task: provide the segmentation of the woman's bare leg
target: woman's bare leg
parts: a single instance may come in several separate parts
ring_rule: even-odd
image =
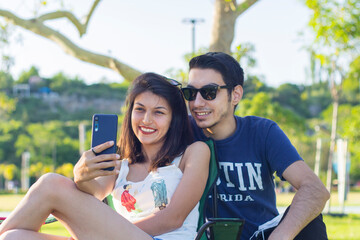
[[[21,239],[32,240],[69,240],[69,238],[68,237],[56,236],[51,235],[27,230],[17,229],[19,230],[11,230],[7,231],[3,234],[0,236],[0,240],[17,240]]]
[[[101,239],[152,239],[150,236],[122,217],[106,205],[94,197],[77,189],[73,181],[65,177],[55,174],[46,174],[39,179],[30,189],[24,198],[10,215],[0,226],[0,235],[9,230],[20,229],[38,232],[42,224],[49,214],[53,214],[67,229],[72,236],[76,239],[96,240]]]

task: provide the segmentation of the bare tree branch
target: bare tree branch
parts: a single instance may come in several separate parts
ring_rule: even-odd
[[[247,0],[239,4],[237,4],[236,10],[237,16],[239,16],[253,5],[260,0]]]
[[[71,21],[78,30],[81,37],[84,33],[85,35],[86,30],[85,26],[81,23],[79,21],[71,12],[65,11],[55,11],[57,12],[53,12],[42,15],[37,18],[31,20],[43,22],[47,20],[50,20],[62,18],[66,18]]]
[[[100,2],[102,0],[95,0],[87,15],[85,17],[83,21],[83,23],[78,20],[74,14],[68,11],[59,11],[47,13],[42,15],[34,19],[43,22],[50,20],[62,18],[66,18],[71,22],[74,24],[74,25],[78,30],[80,37],[84,35],[86,33],[89,21],[95,10],[97,6]]]
[[[90,19],[95,9],[100,2],[102,0],[95,0],[89,12],[86,16],[84,24],[85,30],[86,30]]]
[[[21,27],[30,31],[34,33],[42,36],[58,44],[64,51],[70,55],[75,57],[83,61],[91,63],[111,69],[117,72],[123,76],[126,80],[131,81],[135,79],[141,72],[125,64],[114,58],[107,56],[95,53],[89,51],[79,47],[62,34],[50,28],[43,24],[43,22],[36,19],[27,20],[20,18],[9,11],[0,9],[0,16],[2,16],[9,22],[13,24]]]

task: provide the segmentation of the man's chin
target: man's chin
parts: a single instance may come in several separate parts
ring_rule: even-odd
[[[210,125],[208,121],[195,119],[195,121],[198,127],[202,129],[208,128],[211,127],[211,123]]]

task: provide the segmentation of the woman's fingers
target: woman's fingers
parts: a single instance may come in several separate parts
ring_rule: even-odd
[[[98,162],[96,165],[94,170],[101,170],[106,171],[104,170],[104,169],[112,167],[114,167],[114,170],[118,170],[119,170],[120,166],[120,160],[105,160],[107,161]],[[108,172],[110,171],[106,170]],[[111,171],[110,172],[114,171],[113,170]]]
[[[96,146],[91,149],[91,151],[92,151],[94,155],[96,155],[100,153],[106,149],[114,145],[114,141],[109,141],[107,142],[106,142],[102,144]]]
[[[95,163],[97,167],[99,163],[106,161],[113,161],[118,160],[120,159],[120,155],[118,154],[100,154],[102,155],[95,156],[90,159],[88,159],[88,163],[89,165]]]
[[[96,155],[92,152],[94,151],[97,153],[102,151],[114,145],[114,141],[110,141],[103,144],[94,147],[94,148],[84,152],[82,156],[76,165],[75,164],[74,172],[78,181],[87,181],[95,178],[101,176],[114,175],[118,173],[120,164],[120,154],[104,154]],[[115,167],[113,171],[105,171],[104,168]]]
[[[86,171],[82,172],[81,176],[79,173],[79,180],[85,181],[97,178],[98,177],[105,176],[114,175],[118,174],[120,166],[120,160],[112,160],[110,161],[105,162],[101,162],[94,164],[93,164],[89,167],[88,167]],[[105,170],[103,169],[108,168],[110,167],[114,167],[114,169],[110,171],[109,170]]]
[[[98,164],[101,168],[94,170],[92,173],[93,178],[104,176],[106,176],[115,175],[119,173],[120,160],[116,160],[116,161],[103,162]],[[110,171],[109,170],[105,170],[103,169],[108,168],[110,167],[114,167],[114,169]]]

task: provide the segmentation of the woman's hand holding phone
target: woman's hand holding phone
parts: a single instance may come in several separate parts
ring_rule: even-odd
[[[98,177],[103,176],[115,175],[119,172],[120,164],[120,157],[117,153],[111,154],[107,154],[95,155],[93,151],[96,153],[101,152],[111,147],[115,144],[113,141],[109,141],[102,144],[96,146],[89,150],[84,152],[79,160],[74,167],[74,179],[75,183],[85,182],[86,181],[90,181]],[[103,169],[114,167],[114,170],[109,171]]]
[[[103,143],[111,141],[115,143],[117,138],[118,124],[118,116],[114,114],[94,114],[92,118],[92,132],[91,143],[92,151],[95,155],[110,154],[116,154],[116,147],[114,144],[105,148],[99,148],[97,147]],[[104,170],[110,171],[114,170],[113,166],[108,168],[104,168]],[[96,150],[94,150],[96,146]]]

